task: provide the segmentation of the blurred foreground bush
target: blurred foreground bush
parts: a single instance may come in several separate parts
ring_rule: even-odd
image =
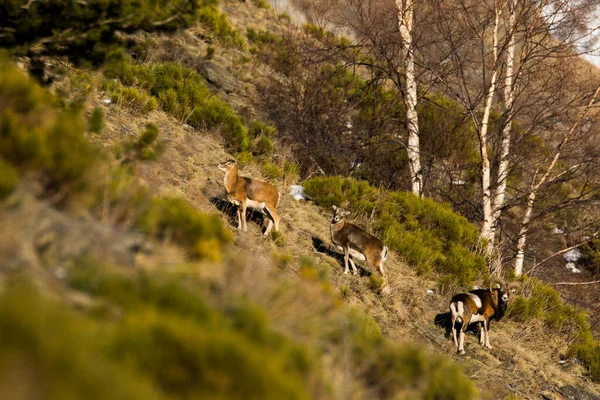
[[[331,320],[325,315],[320,316],[323,336],[317,348],[302,344],[302,337],[316,333],[307,331],[293,340],[273,328],[268,314],[247,298],[219,292],[213,284],[186,275],[149,272],[125,272],[88,260],[81,260],[68,269],[67,282],[69,286],[90,296],[87,306],[77,311],[18,280],[9,280],[0,294],[0,398],[40,399],[89,398],[96,399],[190,399],[195,398],[306,399],[335,397],[333,379],[353,370],[352,386],[344,389],[344,393],[363,393],[367,389],[376,398],[470,399],[476,396],[475,388],[456,365],[444,357],[428,355],[415,346],[400,346],[384,338],[375,320],[358,309],[339,308]],[[345,355],[345,361],[327,373],[322,369],[331,353]]]

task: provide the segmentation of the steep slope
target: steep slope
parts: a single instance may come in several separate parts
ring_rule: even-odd
[[[222,253],[201,248],[202,261],[190,261],[192,247],[178,246],[170,225],[153,240],[140,233],[141,228],[129,221],[128,208],[134,208],[129,197],[118,198],[99,219],[88,211],[56,206],[57,197],[35,199],[36,190],[24,187],[0,211],[5,223],[1,233],[0,255],[22,254],[49,293],[76,306],[69,316],[93,321],[93,328],[84,332],[91,337],[116,336],[109,353],[138,373],[141,399],[144,393],[160,393],[166,398],[191,396],[199,381],[221,390],[220,396],[274,398],[282,393],[300,398],[470,398],[471,391],[458,372],[457,365],[477,384],[481,398],[567,398],[559,393],[565,385],[574,385],[600,396],[600,387],[590,382],[575,357],[561,360],[576,337],[571,324],[558,321],[555,328],[541,318],[521,319],[523,311],[492,325],[491,338],[494,349],[489,351],[478,345],[476,335],[467,335],[467,357],[456,357],[443,325],[449,293],[438,293],[438,273],[419,274],[394,251],[387,264],[392,292],[380,294],[377,281],[366,270],[358,277],[343,275],[340,255],[329,246],[329,211],[309,202],[297,202],[288,195],[288,178],[273,180],[284,195],[281,205],[282,234],[269,237],[260,236],[260,215],[249,222],[249,232],[235,231],[230,206],[223,202],[222,174],[214,165],[228,158],[247,156],[248,150],[233,153],[229,119],[207,128],[189,126],[194,122],[155,109],[167,103],[134,78],[129,92],[109,85],[125,78],[115,73],[87,98],[86,111],[103,110],[105,124],[100,133],[88,135],[89,140],[105,148],[108,160],[118,165],[114,150],[137,138],[149,122],[157,126],[163,151],[156,160],[133,162],[133,179],[124,184],[140,181],[156,196],[181,196],[197,209],[217,216],[233,232],[234,244]],[[151,62],[178,60],[195,69],[212,44],[217,50],[213,62],[230,69],[239,81],[234,92],[213,86],[218,97],[248,119],[260,116],[253,105],[255,73],[242,60],[250,55],[235,47],[215,45],[209,31],[200,25],[180,34],[152,37],[148,51]],[[60,306],[45,308],[26,291],[24,297],[4,298],[0,320],[19,321],[21,298],[33,298],[23,306],[44,310],[43,319],[36,314],[21,329],[51,325],[52,319],[68,320]],[[274,19],[261,20],[269,11],[233,1],[222,6],[236,27],[243,30],[248,23],[274,24]],[[82,76],[79,70],[54,87],[72,101],[78,94],[72,83]],[[205,373],[209,368],[196,364],[213,344],[217,354],[210,354],[220,373]],[[71,339],[81,350],[78,328],[58,333],[63,352]],[[20,359],[15,374],[26,380],[43,374]],[[60,351],[53,350],[38,331],[42,359],[61,359]],[[262,178],[260,164],[246,158],[243,174]],[[0,394],[20,394],[5,376],[0,382]],[[239,371],[249,392],[239,392],[233,381]],[[94,364],[97,358],[80,356],[75,365]],[[519,293],[531,299],[533,283],[527,283]],[[289,151],[278,145],[276,156],[290,158]],[[228,357],[250,367],[238,371]],[[263,366],[271,375],[248,374]],[[11,253],[16,244],[24,244],[25,251]],[[228,110],[215,102],[209,103],[227,114]],[[106,264],[97,265],[86,257],[99,259]],[[0,365],[14,361],[9,354]],[[546,312],[545,298],[537,299]],[[264,381],[266,375],[277,378],[272,382]],[[262,135],[251,138],[254,143],[262,139]],[[15,329],[12,340],[21,333]],[[368,219],[358,223],[372,225]]]
[[[109,106],[103,106],[108,120],[106,137],[115,140],[137,130],[147,122],[156,123],[166,137],[166,149],[161,159],[141,167],[140,177],[158,193],[180,194],[197,207],[208,212],[223,212],[223,220],[234,230],[236,246],[243,256],[255,261],[253,268],[277,271],[281,257],[294,258],[285,262],[290,266],[280,273],[298,280],[303,273],[299,261],[304,257],[314,258],[320,270],[324,270],[329,283],[348,305],[358,307],[374,317],[386,336],[399,343],[416,342],[426,346],[432,352],[454,356],[453,346],[444,329],[435,323],[447,309],[448,296],[427,291],[437,287],[436,274],[420,276],[396,254],[392,254],[387,264],[392,290],[391,294],[379,294],[367,276],[357,277],[343,274],[343,262],[339,254],[331,248],[329,237],[330,212],[305,201],[298,202],[288,195],[284,195],[280,206],[282,221],[282,237],[274,241],[260,235],[260,216],[249,224],[249,233],[237,232],[227,207],[214,199],[220,199],[224,193],[222,185],[222,173],[215,168],[216,163],[232,157],[223,148],[217,135],[195,131],[179,124],[160,112],[154,112],[145,117],[133,117],[124,110]],[[560,359],[566,352],[571,340],[568,335],[556,335],[540,321],[533,321],[526,324],[510,319],[492,324],[491,339],[495,350],[489,351],[478,345],[476,335],[467,335],[467,358],[455,357],[478,386],[484,398],[504,398],[511,394],[531,399],[544,392],[551,398],[561,398],[556,390],[565,385],[584,387],[590,392],[600,395],[600,388],[582,376],[582,369],[573,358],[564,363]],[[262,178],[254,165],[243,169],[245,175]],[[288,186],[280,184],[278,189],[283,193],[290,191]],[[267,309],[276,315],[285,311]]]

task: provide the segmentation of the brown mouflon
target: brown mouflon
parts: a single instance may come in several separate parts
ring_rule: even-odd
[[[454,343],[459,354],[464,355],[464,333],[470,324],[482,322],[482,327],[480,333],[480,343],[491,350],[492,347],[489,341],[489,330],[492,319],[500,320],[504,315],[506,311],[509,292],[513,285],[507,285],[501,278],[493,278],[488,289],[479,289],[473,290],[468,293],[461,293],[453,296],[449,305],[451,313],[451,327]],[[457,322],[462,324],[459,335],[457,340],[456,327]],[[497,288],[492,287],[494,283],[498,284]]]
[[[331,224],[331,240],[338,248],[344,252],[345,269],[343,273],[347,274],[349,270],[348,262],[352,265],[353,273],[357,275],[357,269],[354,263],[353,259],[367,262],[368,266],[373,270],[378,270],[387,282],[387,276],[384,270],[383,266],[388,256],[388,248],[384,245],[382,241],[355,225],[345,221],[343,218],[351,213],[339,207],[333,206],[334,215]]]
[[[247,232],[246,213],[247,208],[255,209],[266,215],[269,219],[269,223],[264,233],[265,235],[269,234],[274,225],[278,232],[280,219],[277,213],[276,209],[279,203],[281,196],[274,186],[266,182],[246,177],[239,176],[237,162],[234,160],[229,160],[225,162],[217,164],[217,168],[225,172],[224,183],[227,194],[227,200],[232,203],[238,206],[237,214],[238,220],[238,228]]]

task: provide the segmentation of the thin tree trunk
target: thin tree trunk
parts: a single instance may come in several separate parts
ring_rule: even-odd
[[[515,48],[516,12],[516,0],[508,0],[509,16],[508,23],[509,35],[510,35],[507,47],[504,98],[505,102],[504,107],[505,120],[501,136],[501,143],[500,160],[497,175],[497,185],[492,202],[492,214],[491,231],[489,235],[490,245],[494,245],[496,233],[503,205],[505,200],[507,183],[509,168],[509,163],[511,132],[513,117],[514,95],[514,84],[513,80],[514,70]]]
[[[578,127],[581,121],[589,109],[591,108],[600,92],[599,86],[594,93],[590,101],[556,149],[554,156],[540,180],[536,184],[537,174],[537,170],[534,175],[528,197],[527,206],[521,225],[517,246],[517,255],[515,261],[515,275],[520,276],[523,272],[524,255],[527,235],[536,197],[541,186],[545,183],[560,157],[563,148]]]
[[[481,236],[487,240],[487,251],[489,255],[493,249],[492,212],[491,181],[490,162],[487,149],[487,139],[490,114],[496,89],[498,73],[498,29],[500,16],[501,12],[495,3],[495,17],[493,33],[493,69],[489,87],[486,96],[486,101],[479,132],[482,176],[482,190],[483,222],[481,232]]]
[[[417,84],[415,76],[415,67],[414,54],[412,50],[413,42],[412,34],[413,30],[413,0],[395,0],[396,7],[398,11],[398,23],[401,40],[405,79],[405,89],[404,102],[406,109],[406,125],[408,133],[407,153],[409,162],[409,171],[411,179],[411,190],[416,196],[421,196],[423,188],[423,182],[420,157],[419,129],[417,107],[418,100],[417,95]]]

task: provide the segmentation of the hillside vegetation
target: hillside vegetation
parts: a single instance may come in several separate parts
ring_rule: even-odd
[[[467,357],[457,357],[447,329],[448,300],[453,293],[489,283],[490,278],[477,226],[446,204],[351,177],[332,175],[312,176],[304,154],[295,154],[284,124],[263,110],[260,94],[272,69],[259,46],[281,46],[280,38],[263,28],[289,26],[289,17],[278,15],[263,2],[180,1],[173,4],[139,1],[129,6],[144,11],[128,22],[131,8],[97,2],[94,12],[76,5],[72,16],[79,24],[65,36],[47,28],[53,16],[36,7],[40,17],[26,32],[20,3],[1,6],[11,13],[12,32],[0,40],[7,53],[0,55],[0,221],[0,369],[0,399],[74,398],[121,399],[390,399],[558,398],[566,386],[600,396],[600,347],[584,311],[564,303],[557,291],[535,278],[521,277],[519,290],[511,295],[507,317],[491,326],[492,351],[480,346],[475,335],[467,334]],[[266,219],[255,213],[248,217],[249,232],[235,231],[235,209],[224,200],[223,176],[215,164],[237,158],[243,174],[271,181],[281,191],[282,230],[264,238],[259,232]],[[330,244],[331,205],[342,205],[352,212],[349,218],[383,240],[390,248],[388,291],[375,273],[362,267],[359,276],[343,275],[343,257]],[[237,87],[233,92],[205,77],[208,62],[227,65]],[[320,89],[339,100],[358,83],[344,73]],[[360,119],[370,122],[380,97],[394,97],[382,86],[363,99]],[[312,201],[297,201],[288,195],[290,183],[301,183]],[[40,81],[31,75],[37,59],[50,66]],[[99,17],[111,22],[82,33],[80,29]],[[377,174],[374,167],[360,172],[358,178],[371,179]],[[43,2],[48,7],[70,7],[60,2]],[[94,51],[73,56],[82,47]],[[33,41],[51,33],[53,39]]]

